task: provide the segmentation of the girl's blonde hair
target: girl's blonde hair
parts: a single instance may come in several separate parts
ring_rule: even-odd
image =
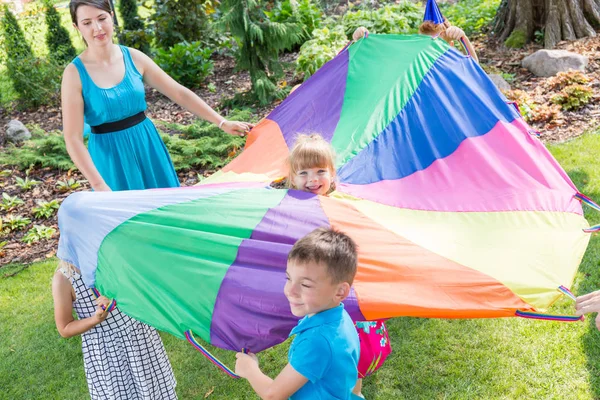
[[[334,179],[335,175],[335,153],[331,145],[319,134],[302,134],[297,137],[296,142],[291,150],[287,161],[288,169],[287,186],[293,189],[293,177],[298,171],[309,168],[327,168]]]

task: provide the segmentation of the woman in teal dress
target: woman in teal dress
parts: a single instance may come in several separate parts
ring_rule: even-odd
[[[63,128],[67,150],[74,163],[90,183],[94,191],[123,190],[174,187],[179,186],[178,178],[168,152],[153,123],[143,114],[147,107],[145,99],[144,82],[197,116],[217,125],[228,134],[243,135],[253,126],[243,122],[227,121],[190,90],[177,83],[156,65],[148,56],[137,50],[113,44],[113,15],[108,0],[72,0],[70,4],[71,15],[74,26],[81,34],[88,47],[64,70],[61,93],[62,103]],[[84,120],[90,125],[92,132],[86,149],[83,141]]]

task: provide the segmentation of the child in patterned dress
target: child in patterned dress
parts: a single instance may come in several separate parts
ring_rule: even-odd
[[[69,338],[81,334],[84,367],[90,395],[93,400],[129,400],[178,399],[175,390],[176,383],[171,366],[160,337],[155,329],[133,319],[114,308],[111,312],[106,311],[110,301],[102,295],[95,302],[92,291],[85,286],[80,275],[80,271],[71,264],[61,261],[53,277],[52,288],[54,303],[55,322],[61,337]],[[78,319],[72,318],[74,309]]]

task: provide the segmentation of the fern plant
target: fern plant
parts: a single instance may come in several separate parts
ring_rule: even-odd
[[[275,98],[282,98],[286,93],[277,89],[276,80],[283,72],[279,59],[279,55],[282,50],[291,48],[302,40],[303,34],[301,25],[297,22],[272,22],[265,13],[265,0],[223,0],[222,7],[223,12],[221,22],[237,40],[239,45],[239,52],[237,56],[237,68],[249,71],[252,84],[252,92],[261,104],[266,105]]]

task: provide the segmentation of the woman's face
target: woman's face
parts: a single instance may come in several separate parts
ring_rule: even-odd
[[[112,43],[113,27],[112,13],[87,5],[83,5],[77,8],[77,23],[75,26],[89,46],[104,46]]]

